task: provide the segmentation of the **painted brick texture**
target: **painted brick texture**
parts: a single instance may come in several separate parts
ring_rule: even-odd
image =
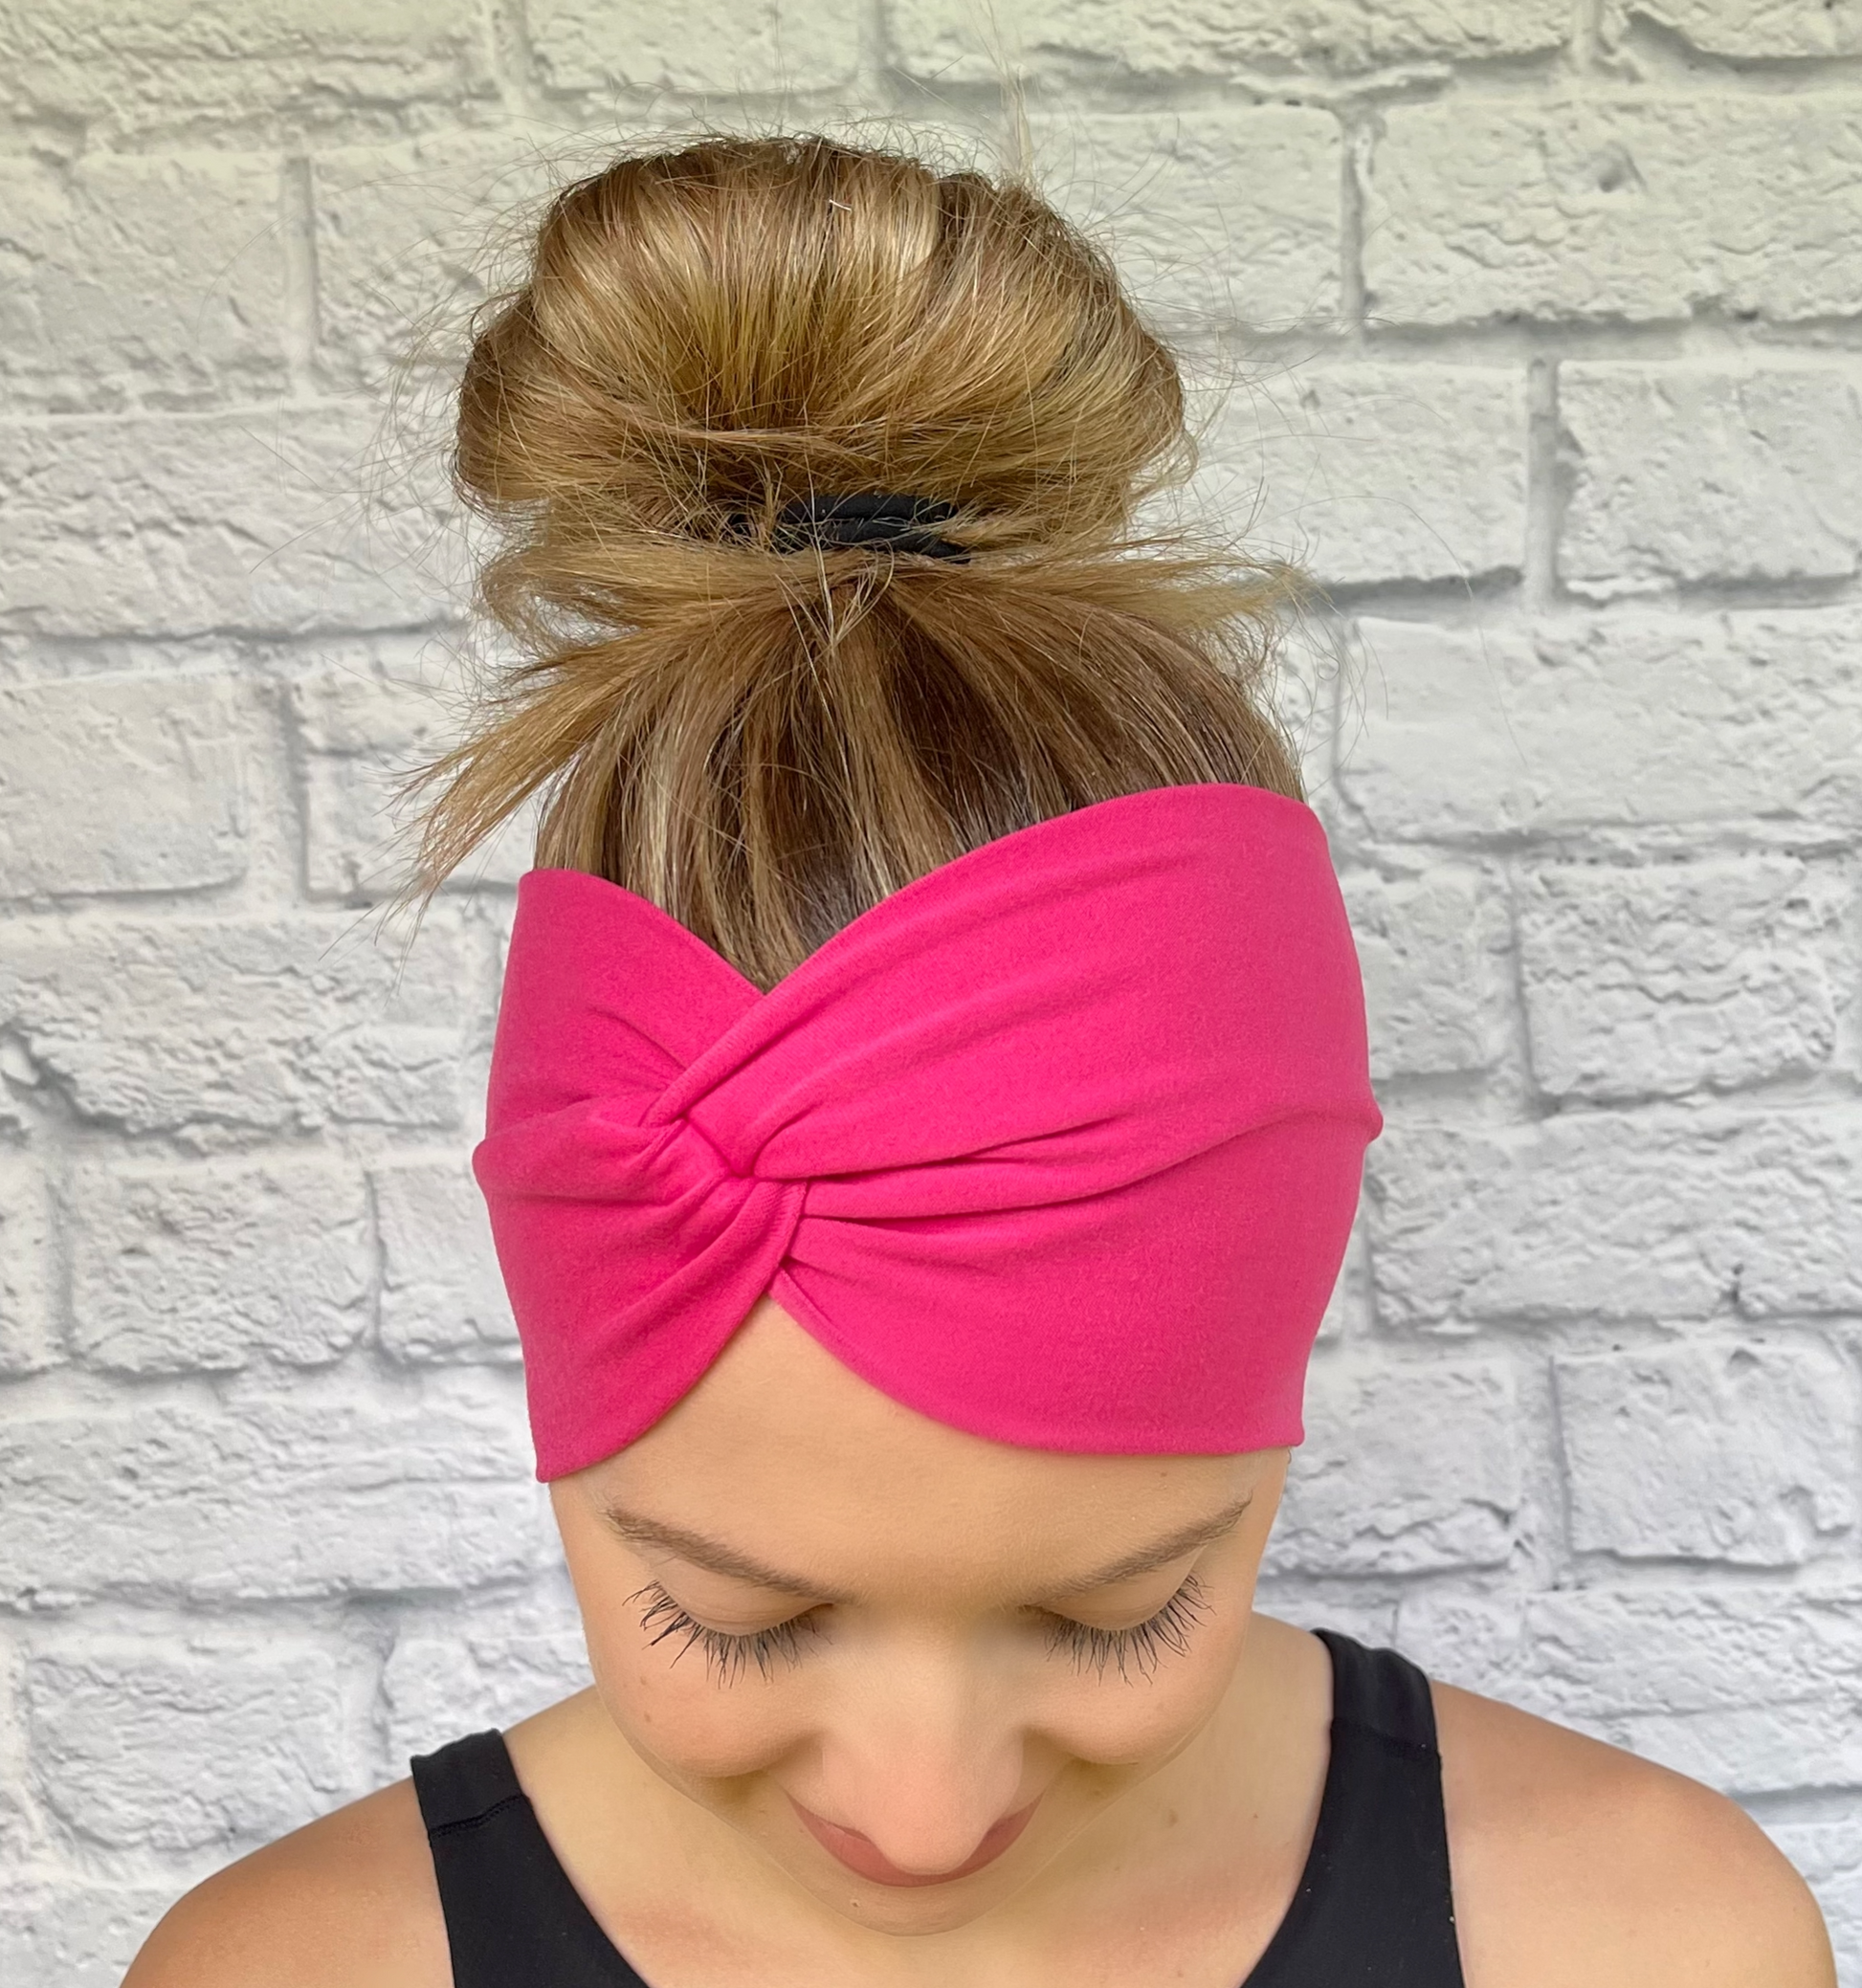
[[[444,735],[463,659],[468,551],[435,442],[451,324],[498,279],[511,210],[620,142],[687,121],[894,119],[943,150],[1000,142],[999,60],[1019,66],[1045,180],[1102,238],[1190,362],[1206,442],[1188,501],[1323,584],[1287,690],[1361,941],[1386,1130],[1314,1368],[1309,1426],[1264,1583],[1270,1607],[1399,1644],[1435,1670],[1683,1768],[1746,1802],[1819,1890],[1847,1988],[1862,1988],[1862,13],[1774,0],[778,0],[675,11],[627,0],[0,0],[0,1980],[14,1988],[105,1988],[167,1901],[234,1854],[404,1772],[407,1754],[575,1690],[585,1662],[544,1502],[529,1475],[515,1338],[467,1168],[522,835],[509,835],[410,933],[379,916],[398,878],[392,784]]]

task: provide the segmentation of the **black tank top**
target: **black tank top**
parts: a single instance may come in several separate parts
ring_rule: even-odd
[[[1314,1839],[1297,1892],[1265,1953],[1240,1988],[1463,1988],[1454,1926],[1434,1721],[1427,1679],[1394,1650],[1371,1651],[1337,1632],[1319,1631],[1332,1656],[1334,1687],[1330,1755]],[[458,1739],[410,1763],[434,1863],[457,1988],[648,1988],[600,1928],[558,1862],[517,1778],[500,1734],[493,1730]]]

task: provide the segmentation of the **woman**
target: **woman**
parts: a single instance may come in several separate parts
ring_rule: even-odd
[[[1690,1780],[1421,1675],[1398,1656],[1253,1615],[1252,1595],[1299,1424],[1299,1387],[1375,1131],[1356,966],[1322,837],[1257,685],[1286,577],[1131,539],[1135,506],[1184,459],[1179,376],[1097,256],[1025,188],[813,140],[720,142],[616,163],[552,204],[524,286],[486,312],[461,388],[457,463],[463,489],[506,533],[482,597],[533,656],[435,778],[423,880],[433,885],[533,792],[547,794],[536,869],[520,888],[478,1171],[524,1346],[533,1429],[586,1624],[595,1686],[499,1734],[460,1735],[394,1784],[233,1866],[177,1905],[133,1966],[130,1988],[571,1988],[1188,1982],[1211,1987],[1830,1988],[1829,1949],[1807,1889],[1739,1809]]]

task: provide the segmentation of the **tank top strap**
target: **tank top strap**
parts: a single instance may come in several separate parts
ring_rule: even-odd
[[[454,1988],[511,1988],[518,1982],[537,1988],[646,1988],[589,1912],[556,1856],[518,1778],[501,1733],[494,1730],[471,1734],[410,1760],[412,1778],[430,1844],[451,1951]]]
[[[1330,1652],[1333,1668],[1333,1719],[1379,1735],[1393,1747],[1407,1749],[1435,1764],[1439,1777],[1439,1758],[1431,1691],[1426,1675],[1413,1664],[1392,1649],[1370,1650],[1341,1632],[1321,1629],[1315,1632]]]
[[[1371,1650],[1337,1631],[1319,1630],[1334,1667],[1331,1750],[1313,1843],[1294,1901],[1245,1988],[1465,1988],[1455,1928],[1436,1731],[1428,1678],[1393,1649]]]
[[[459,1737],[432,1755],[412,1757],[410,1764],[422,1817],[429,1834],[481,1825],[507,1805],[525,1799],[500,1732],[490,1730]]]

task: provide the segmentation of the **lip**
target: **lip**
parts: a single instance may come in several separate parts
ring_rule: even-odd
[[[908,1872],[891,1864],[868,1837],[816,1815],[790,1796],[791,1806],[815,1839],[847,1868],[874,1883],[898,1888],[912,1888],[949,1883],[967,1876],[993,1862],[1019,1837],[1033,1815],[1039,1800],[993,1823],[969,1858],[954,1868],[937,1873]]]

